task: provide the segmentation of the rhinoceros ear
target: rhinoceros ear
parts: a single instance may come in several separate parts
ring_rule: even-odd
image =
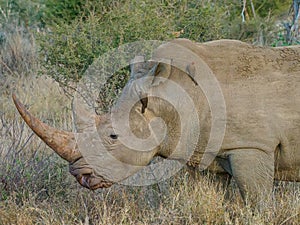
[[[163,83],[165,79],[170,79],[169,78],[169,77],[172,71],[172,59],[170,60],[165,60],[162,62],[160,62],[153,67],[150,72],[150,75],[153,76],[152,85],[155,86],[159,85],[162,81]],[[164,79],[160,79],[160,78],[164,78]]]

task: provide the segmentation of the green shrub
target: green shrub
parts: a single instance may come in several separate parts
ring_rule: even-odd
[[[127,1],[123,4],[116,4],[112,10],[107,10],[105,14],[101,12],[93,11],[87,16],[78,18],[74,20],[69,24],[63,24],[52,26],[50,33],[40,33],[38,39],[41,49],[41,54],[45,60],[41,62],[45,70],[49,75],[64,86],[74,82],[78,82],[88,67],[100,56],[106,52],[123,44],[141,40],[162,40],[174,38],[174,21],[170,19],[169,7],[164,4],[157,5],[157,2],[147,1],[142,4],[138,1]],[[128,70],[125,69],[116,76],[110,79],[105,87],[105,93],[102,99],[111,104],[112,100],[119,92],[118,90],[123,87],[128,77]]]
[[[111,49],[123,44],[143,39],[146,40],[156,39],[160,40],[173,38],[172,30],[173,32],[172,21],[168,19],[167,7],[163,8],[156,6],[156,2],[146,1],[145,5],[141,4],[140,1],[127,1],[125,4],[119,5],[112,10],[102,15],[98,12],[92,12],[85,18],[81,17],[74,20],[69,24],[62,24],[51,27],[51,32],[39,36],[38,39],[41,46],[42,54],[46,55],[46,59],[43,63],[47,70],[51,72],[50,76],[62,83],[69,81],[78,81],[84,72],[94,59]]]
[[[43,12],[42,20],[43,24],[64,23],[69,23],[73,20],[78,16],[79,16],[82,11],[82,7],[84,6],[84,2],[80,0],[68,0],[64,1],[58,0],[45,0],[44,2],[45,6]]]
[[[216,5],[207,4],[202,6],[200,2],[194,1],[188,5],[184,11],[177,15],[176,24],[178,28],[182,33],[180,37],[186,38],[200,42],[209,41],[215,39],[226,38],[226,33],[225,31],[227,27],[226,20],[227,22],[229,18],[224,17],[224,8]]]
[[[59,82],[65,85],[73,81],[78,81],[92,62],[101,55],[109,50],[124,44],[140,40],[168,40],[178,36],[175,32],[182,31],[180,36],[199,41],[205,41],[223,37],[222,32],[223,29],[221,25],[225,17],[215,16],[223,9],[217,6],[211,9],[209,1],[203,7],[193,0],[194,4],[176,0],[162,1],[158,0],[154,1],[149,0],[143,1],[117,1],[112,8],[99,12],[97,8],[92,11],[87,15],[85,14],[71,21],[71,24],[62,24],[51,26],[51,32],[39,36],[38,40],[41,47],[41,53],[46,58],[42,63],[49,75]]]
[[[100,56],[112,49],[124,44],[142,40],[168,40],[178,37],[182,37],[201,42],[224,38],[229,38],[242,40],[252,43],[263,45],[271,45],[276,37],[279,29],[274,25],[276,16],[281,15],[283,7],[286,11],[287,3],[283,4],[280,0],[275,0],[268,2],[253,1],[253,9],[247,0],[245,15],[245,22],[242,21],[241,13],[243,5],[240,0],[214,1],[208,0],[202,1],[194,0],[190,1],[184,0],[147,0],[143,1],[137,0],[109,0],[99,2],[92,0],[77,4],[78,0],[70,0],[54,4],[56,1],[46,0],[45,15],[52,15],[45,20],[49,32],[39,33],[38,38],[42,62],[44,69],[43,73],[46,73],[64,86],[78,82],[82,77],[88,67]],[[112,88],[120,88],[128,76],[128,72],[118,74],[116,78],[111,79],[112,84],[105,87],[108,94],[114,97],[118,91],[114,90],[111,95]],[[118,83],[118,76],[121,76],[122,82]],[[51,23],[51,16],[56,18]]]

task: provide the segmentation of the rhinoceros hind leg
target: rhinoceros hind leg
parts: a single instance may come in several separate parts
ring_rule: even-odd
[[[250,204],[252,206],[257,206],[262,207],[270,201],[272,196],[272,192],[274,177],[274,154],[269,154],[261,150],[255,149],[236,149],[229,152],[229,159],[232,175],[236,182],[238,186],[242,196],[246,204]]]

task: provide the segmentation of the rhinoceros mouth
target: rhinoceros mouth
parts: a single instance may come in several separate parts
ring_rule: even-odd
[[[96,176],[93,174],[82,174],[78,175],[72,174],[72,171],[70,171],[72,175],[74,175],[79,183],[84,187],[90,189],[90,190],[94,190],[102,188],[108,188],[112,186],[113,184],[113,182],[107,180],[101,176]]]

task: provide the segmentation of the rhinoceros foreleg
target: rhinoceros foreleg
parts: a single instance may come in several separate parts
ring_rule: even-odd
[[[258,206],[263,206],[272,195],[272,191],[274,178],[274,154],[265,152],[261,150],[255,149],[235,149],[228,152],[229,157],[229,161],[232,175],[236,182],[238,186],[242,196],[244,200],[247,204]]]

